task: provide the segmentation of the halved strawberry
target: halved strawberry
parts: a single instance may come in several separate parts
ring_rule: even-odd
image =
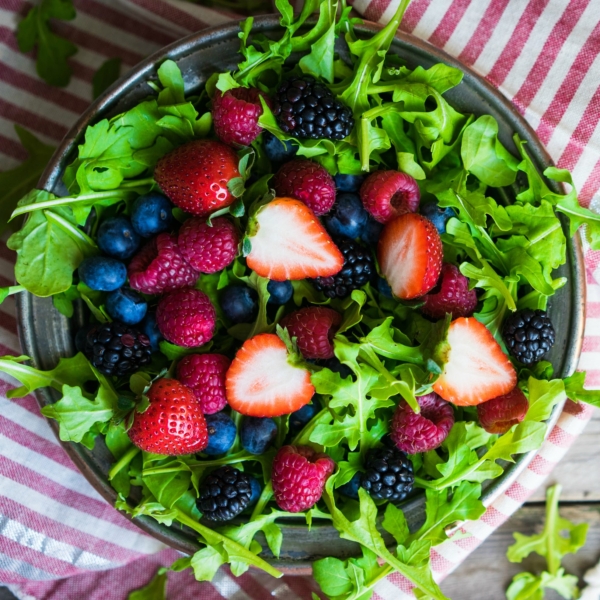
[[[290,413],[309,403],[315,391],[310,379],[310,373],[305,369],[292,365],[288,360],[288,352],[285,344],[276,334],[259,334],[246,341],[238,351],[227,372],[226,379],[226,392],[227,400],[231,408],[244,415],[259,417],[274,417]]]
[[[385,225],[378,244],[377,255],[381,271],[387,280],[395,296],[403,300],[414,299],[430,291],[435,285],[439,277],[442,265],[443,251],[441,239],[433,223],[426,218],[416,213],[409,213],[397,217]]]
[[[444,399],[459,406],[468,406],[477,405],[510,392],[517,385],[517,374],[509,359],[488,329],[474,318],[458,318],[450,324],[448,335],[449,351],[442,375],[437,380],[433,386],[434,391]]]
[[[344,257],[311,209],[301,201],[288,198],[277,198],[258,210],[249,227],[248,237],[251,247],[246,264],[260,276],[279,281],[332,276],[339,272],[344,264]]]

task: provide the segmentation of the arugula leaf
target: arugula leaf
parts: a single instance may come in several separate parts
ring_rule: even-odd
[[[99,68],[94,75],[92,81],[92,94],[94,99],[98,98],[102,93],[118,80],[120,76],[122,60],[118,57],[114,57],[106,60]]]
[[[147,585],[140,588],[129,593],[127,600],[166,600],[166,596],[167,574],[161,568]]]
[[[574,401],[579,401],[584,402],[593,406],[600,407],[600,390],[588,390],[584,388],[586,373],[584,372],[576,372],[571,376],[564,379],[564,383],[567,397]]]

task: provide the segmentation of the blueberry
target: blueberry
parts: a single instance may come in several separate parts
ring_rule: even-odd
[[[258,501],[262,492],[262,487],[259,481],[253,476],[249,476],[251,489],[251,496],[249,506],[254,506]]]
[[[137,198],[133,205],[131,217],[132,225],[139,235],[145,237],[149,237],[161,232],[168,231],[171,227],[174,221],[172,213],[172,204],[165,196],[157,192],[151,192]]]
[[[163,337],[158,328],[155,311],[151,311],[146,314],[140,325],[140,331],[146,335],[150,341],[152,349],[152,351],[159,351],[159,343],[163,338]]]
[[[277,434],[277,426],[274,420],[270,418],[252,417],[245,417],[241,425],[240,438],[242,446],[245,450],[252,454],[259,455],[264,453],[271,444]]]
[[[122,288],[112,292],[107,296],[106,303],[106,309],[108,313],[113,319],[118,320],[129,325],[133,325],[138,323],[143,319],[146,314],[148,306],[144,299],[137,293],[129,289]]]
[[[445,208],[439,207],[435,201],[430,201],[420,205],[420,213],[427,218],[432,221],[439,233],[442,234],[446,232],[446,224],[450,218],[456,216],[453,210],[449,207]]]
[[[281,282],[272,280],[267,284],[267,290],[270,295],[268,302],[270,304],[282,305],[287,303],[293,296],[293,287],[290,281],[285,281]]]
[[[79,266],[78,273],[81,281],[94,291],[113,291],[121,287],[126,282],[127,276],[127,269],[124,263],[114,258],[95,256],[84,259]]]
[[[230,450],[234,443],[237,431],[233,420],[226,414],[222,412],[218,412],[213,414],[205,415],[208,432],[208,444],[203,452],[210,456],[224,454]]]
[[[257,311],[257,295],[254,290],[244,285],[234,285],[224,289],[220,296],[221,307],[226,317],[233,323],[242,323],[254,321]]]
[[[387,281],[383,277],[378,277],[377,284],[377,288],[380,294],[388,298],[393,298],[392,290]]]
[[[281,141],[275,136],[269,132],[265,132],[263,135],[263,148],[268,158],[275,163],[281,163],[292,159],[296,155],[297,149],[289,140]]]
[[[360,485],[362,477],[362,473],[358,472],[352,477],[352,479],[339,487],[337,491],[342,494],[350,498],[357,499],[359,498],[358,492]]]
[[[336,187],[339,192],[357,192],[362,184],[366,176],[358,175],[338,174],[334,176],[334,180]]]
[[[139,236],[128,219],[122,216],[110,218],[102,222],[97,233],[97,240],[99,248],[106,254],[112,257],[125,260],[131,257],[139,248],[141,241]]]
[[[362,241],[367,244],[375,248],[377,245],[383,229],[383,225],[371,217],[370,216],[360,236]]]
[[[297,432],[301,429],[321,410],[321,406],[319,402],[316,398],[313,398],[312,403],[307,404],[296,411],[290,414],[289,425],[290,431]]]
[[[324,217],[323,221],[328,231],[334,236],[341,236],[355,239],[360,236],[369,219],[369,215],[364,208],[359,196],[353,193],[342,193],[337,195],[336,202],[329,214]]]

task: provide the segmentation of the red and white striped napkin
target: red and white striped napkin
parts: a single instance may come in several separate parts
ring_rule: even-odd
[[[4,393],[14,384],[3,374],[0,380],[0,582],[8,585],[19,598],[42,600],[81,598],[92,600],[122,600],[129,591],[148,582],[158,564],[168,565],[178,554],[143,533],[99,497],[62,450],[31,396],[18,400],[7,400]],[[412,0],[401,28],[443,49],[477,71],[509,97],[534,128],[559,167],[572,170],[582,204],[600,211],[600,0]],[[49,144],[57,144],[91,100],[92,73],[109,57],[122,57],[124,71],[159,48],[191,32],[228,21],[236,15],[177,0],[75,0],[77,19],[54,24],[58,33],[77,44],[79,51],[70,61],[74,75],[66,89],[50,88],[37,77],[33,56],[19,53],[15,38],[16,24],[32,5],[23,0],[0,0],[0,170],[11,169],[27,157],[11,125],[17,122]],[[438,580],[449,572],[519,507],[559,461],[590,418],[591,408],[568,403],[556,427],[530,466],[504,495],[497,499],[479,521],[466,524],[460,540],[446,542],[433,551],[433,569]],[[170,575],[169,598],[260,600],[272,596],[289,600],[308,600],[316,585],[308,577],[285,577],[279,581],[253,571],[237,579],[223,568],[212,583],[196,583],[189,572]],[[600,387],[600,253],[586,249],[587,295],[587,320],[580,368],[588,371],[587,387]],[[14,299],[10,298],[0,308],[0,353],[19,354]],[[384,22],[394,13],[398,0],[354,0],[354,7],[369,20]],[[376,587],[376,600],[394,600],[411,597],[409,584],[399,576],[391,576]],[[11,285],[14,257],[0,242],[0,286]]]

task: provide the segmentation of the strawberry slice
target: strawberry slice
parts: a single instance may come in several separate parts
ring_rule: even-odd
[[[435,285],[439,277],[442,265],[443,251],[441,239],[433,223],[426,218],[416,213],[409,213],[402,215],[387,223],[383,230],[378,244],[377,255],[381,271],[387,280],[395,296],[403,300],[414,299],[430,291]]]
[[[288,360],[288,352],[285,344],[276,334],[259,334],[246,341],[238,351],[227,372],[226,379],[226,394],[228,402],[232,409],[244,415],[259,417],[275,417],[290,413],[309,403],[315,391],[310,379],[310,373],[305,369],[292,365]]]
[[[450,347],[443,373],[433,385],[433,390],[444,399],[459,406],[468,406],[477,405],[510,392],[517,385],[517,374],[509,359],[488,329],[474,318],[458,318],[450,324],[447,341]]]
[[[344,262],[342,254],[310,208],[301,201],[288,198],[277,198],[259,209],[250,225],[248,237],[251,247],[247,260],[247,265],[260,276],[278,281],[333,276],[341,270]]]

